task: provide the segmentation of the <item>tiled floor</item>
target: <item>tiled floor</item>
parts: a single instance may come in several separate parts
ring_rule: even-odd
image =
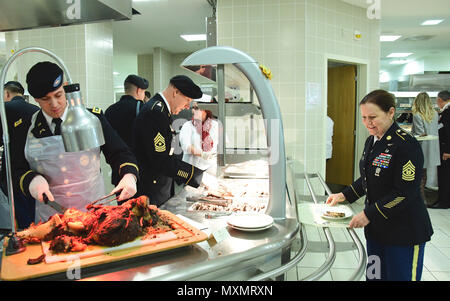
[[[422,281],[450,281],[450,209],[428,209],[433,226],[434,232],[431,241],[426,244]],[[331,228],[331,232],[336,244],[336,259],[331,269],[319,280],[324,281],[347,281],[357,267],[358,261],[358,253],[356,249],[352,247],[352,240],[346,229],[341,229]],[[297,280],[302,279],[309,275],[324,263],[328,252],[326,240],[323,230],[312,226],[305,226],[308,241],[309,241],[307,253],[297,266],[296,269],[293,269],[287,273],[287,280]],[[363,229],[354,229],[365,248],[365,240]],[[363,204],[358,202],[351,205],[355,212],[360,212],[363,208]],[[360,280],[365,281],[365,276],[363,275]]]

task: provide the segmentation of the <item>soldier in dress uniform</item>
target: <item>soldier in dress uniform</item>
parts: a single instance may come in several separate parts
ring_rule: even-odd
[[[440,148],[441,164],[438,168],[438,187],[439,185],[438,199],[437,203],[430,206],[430,208],[439,209],[446,209],[450,208],[450,190],[449,186],[450,180],[450,91],[445,90],[438,93],[437,100],[437,104],[441,110],[439,121],[439,140]]]
[[[113,104],[106,109],[105,114],[106,118],[113,128],[132,151],[132,133],[134,121],[139,112],[142,108],[144,104],[143,100],[145,96],[145,89],[147,89],[149,84],[146,79],[136,75],[129,75],[124,82],[125,95],[122,96],[119,101]],[[116,185],[120,180],[119,176],[116,172],[112,172],[112,184]]]
[[[30,125],[31,116],[40,108],[37,106],[29,103],[23,98],[24,92],[23,86],[18,81],[9,81],[4,86],[4,91],[5,109],[7,120],[10,141],[9,146],[10,153],[23,152],[25,142],[24,138]],[[13,189],[14,197],[15,215],[18,228],[23,229],[28,227],[35,219],[35,200],[31,197],[27,197],[18,189]],[[5,195],[8,195],[5,164],[2,164],[1,175],[1,188]],[[0,123],[0,137],[3,137],[3,130]],[[1,140],[0,145],[3,145],[3,140]],[[1,157],[4,158],[4,152]],[[13,188],[17,188],[13,184]]]
[[[377,90],[368,94],[360,103],[363,122],[368,130],[370,135],[366,142],[360,162],[360,171],[361,177],[347,187],[340,193],[330,195],[327,200],[327,204],[334,205],[345,200],[352,203],[365,195],[365,209],[353,217],[349,225],[352,228],[364,227],[367,244],[367,253],[369,257],[375,255],[379,260],[381,273],[372,277],[369,271],[375,271],[377,267],[370,266],[369,260],[367,279],[372,280],[420,280],[423,266],[423,260],[425,243],[430,240],[433,231],[429,216],[420,192],[420,186],[424,158],[421,147],[417,140],[399,127],[397,123],[393,121],[395,110],[395,96],[383,90]]]
[[[66,118],[68,105],[63,88],[63,70],[57,65],[51,62],[41,62],[34,65],[27,74],[28,90],[42,108],[32,116],[30,126],[25,135],[25,146],[23,151],[12,154],[12,164],[13,174],[22,192],[27,196],[31,196],[38,201],[36,205],[36,220],[46,220],[57,212],[49,206],[44,204],[44,193],[50,201],[55,201],[68,208],[72,207],[84,211],[87,204],[105,195],[103,179],[100,169],[100,150],[104,154],[107,163],[111,165],[113,171],[117,171],[121,180],[111,193],[120,192],[119,201],[132,197],[136,192],[136,182],[138,178],[138,170],[136,158],[116,132],[110,125],[99,108],[87,109],[100,119],[105,140],[105,144],[100,147],[88,150],[76,152],[65,152],[61,134],[61,124]]]
[[[201,182],[203,171],[173,156],[174,150],[172,143],[174,132],[172,125],[172,115],[178,114],[181,110],[189,108],[191,100],[203,97],[200,89],[189,77],[182,75],[177,75],[171,79],[167,88],[163,91],[154,95],[144,106],[135,121],[133,133],[134,152],[137,158],[140,169],[140,181],[138,184],[138,195],[147,195],[150,199],[150,203],[160,206],[174,195],[174,180],[179,184],[185,184],[194,187],[198,187]]]

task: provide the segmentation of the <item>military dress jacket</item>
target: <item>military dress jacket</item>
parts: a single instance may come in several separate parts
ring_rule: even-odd
[[[143,101],[136,99],[129,95],[123,95],[118,102],[114,103],[105,110],[105,116],[108,121],[127,145],[132,149],[132,136],[133,124],[136,117],[144,105]]]
[[[445,110],[442,111],[439,117],[439,122],[440,126],[439,131],[439,136],[440,150],[441,154],[445,152],[446,153],[450,153],[450,106],[447,106]]]
[[[140,100],[136,99],[129,95],[123,95],[118,102],[115,103],[108,107],[105,112],[105,117],[113,128],[132,151],[132,133],[134,121],[137,115],[142,108],[144,103]],[[119,182],[120,176],[116,172],[112,172],[111,178],[112,178],[111,182],[115,185]]]
[[[31,123],[31,118],[34,113],[39,110],[38,106],[28,103],[22,96],[17,96],[5,103],[5,109],[8,127],[9,139],[10,139],[9,148],[9,153],[12,154],[19,152],[23,152],[25,145],[25,138]],[[6,171],[5,164],[1,164],[1,186],[4,193],[7,194],[6,179]],[[0,122],[0,137],[3,136],[3,130]],[[3,139],[0,138],[0,145],[3,145]],[[2,154],[2,158],[4,158],[4,151]]]
[[[103,153],[107,163],[111,166],[112,171],[118,173],[120,179],[127,173],[134,174],[139,180],[139,170],[135,156],[130,149],[111,126],[104,116],[100,108],[92,108],[87,110],[95,115],[100,121],[104,135],[105,143],[99,148]],[[31,169],[24,155],[24,148],[22,151],[12,155],[14,162],[11,164],[14,169],[13,175],[15,179],[15,183],[26,196],[31,196],[29,192],[29,185],[33,178],[40,173]],[[31,125],[31,134],[36,138],[45,138],[53,135],[53,134],[41,110],[37,114],[35,123]],[[25,140],[28,133],[28,127],[23,139]],[[118,183],[112,183],[115,185]]]
[[[133,132],[133,138],[134,152],[136,155],[140,169],[140,181],[138,184],[138,195],[145,195],[149,197],[151,203],[160,206],[173,196],[173,181],[197,188],[201,183],[203,171],[189,164],[174,156],[175,147],[172,148],[172,143],[175,132],[172,127],[172,115],[160,93],[154,95],[143,107],[135,121]]]
[[[408,246],[423,243],[430,240],[433,231],[428,212],[420,193],[420,185],[424,158],[422,150],[418,141],[402,129],[394,122],[382,138],[373,145],[374,137],[370,135],[366,142],[360,162],[360,171],[361,177],[344,189],[343,193],[348,201],[351,203],[366,195],[364,212],[370,222],[364,229],[366,238],[374,240],[381,244],[390,245]]]

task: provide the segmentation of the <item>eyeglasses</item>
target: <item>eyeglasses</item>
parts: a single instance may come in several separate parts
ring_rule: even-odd
[[[192,107],[193,110],[199,110],[199,107],[197,106]]]

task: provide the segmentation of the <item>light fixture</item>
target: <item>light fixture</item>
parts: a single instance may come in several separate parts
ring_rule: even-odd
[[[437,19],[435,20],[427,20],[425,21],[420,25],[425,26],[430,26],[439,24],[445,20],[441,19]]]
[[[191,34],[187,35],[180,35],[180,37],[189,42],[192,41],[201,41],[206,40],[206,34]]]
[[[380,38],[380,42],[392,42],[397,40],[403,36],[400,35],[381,35]]]
[[[396,65],[400,65],[405,64],[409,62],[408,60],[394,60],[390,62],[389,63],[389,64]]]
[[[413,54],[414,53],[392,53],[387,56],[389,58],[400,58],[407,57]]]
[[[119,75],[120,73],[115,71],[114,70],[113,75]]]

